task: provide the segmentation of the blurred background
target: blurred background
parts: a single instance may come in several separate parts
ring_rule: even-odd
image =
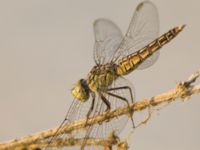
[[[19,1],[10,0],[6,1],[0,1],[0,116],[1,120],[0,129],[0,141],[3,141],[27,135],[54,127],[58,126],[63,119],[73,98],[70,94],[70,90],[72,86],[78,79],[86,77],[87,74],[94,65],[93,56],[94,35],[93,34],[93,23],[96,18],[108,18],[114,21],[121,29],[125,34],[136,5],[142,1],[136,0],[103,0],[99,1],[89,0],[80,1],[76,0],[61,0],[57,1],[51,0],[17,0]],[[174,40],[162,48],[159,60],[151,68],[141,71],[136,71],[126,77],[135,85],[137,100],[144,98],[153,96],[175,87],[176,82],[185,80],[193,72],[200,67],[200,48],[199,44],[200,24],[199,16],[200,12],[200,2],[196,0],[185,1],[179,0],[170,0],[166,1],[152,0],[158,8],[160,19],[160,35],[173,27],[182,24],[187,24],[185,30]],[[138,128],[129,140],[130,149],[139,150],[151,150],[156,149],[169,150],[186,150],[190,149],[194,150],[198,150],[200,146],[200,95],[192,96],[190,101],[178,101],[171,104],[154,113],[147,125]],[[130,129],[132,124],[128,124],[121,136],[125,138]]]

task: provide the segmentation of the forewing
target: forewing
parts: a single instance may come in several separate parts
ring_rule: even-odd
[[[94,59],[96,64],[104,64],[109,62],[112,60],[113,56],[115,53],[121,42],[123,37],[121,32],[119,28],[111,21],[107,19],[99,19],[94,22],[94,33],[95,37],[94,54]]]
[[[138,5],[132,18],[126,34],[121,43],[118,50],[116,52],[115,57],[115,61],[134,52],[135,52],[146,46],[151,42],[157,38],[159,34],[159,19],[158,12],[156,7],[153,3],[148,1],[144,1]],[[157,60],[159,56],[159,52],[156,52],[138,67],[139,69],[143,69],[148,67],[152,65]]]
[[[72,121],[76,121],[80,119],[86,119],[86,116],[90,108],[91,104],[91,99],[90,99],[86,102],[82,102],[75,99],[74,99],[70,106],[64,119],[64,121],[60,126],[58,130],[53,137],[51,137],[44,142],[46,142],[50,144],[44,149],[46,150],[50,150],[57,149],[57,148],[53,148],[49,147],[48,149],[48,146],[56,140],[63,140],[68,139],[72,137],[79,137],[84,138],[86,132],[87,131],[83,129],[82,131],[75,131],[68,133],[60,133],[64,127],[68,124],[74,122]],[[58,148],[60,149],[62,149],[63,148]],[[62,145],[62,143],[59,144]]]

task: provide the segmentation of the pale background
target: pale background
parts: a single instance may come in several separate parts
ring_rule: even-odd
[[[82,1],[74,0],[17,0],[5,0],[0,0],[0,116],[1,120],[0,127],[0,141],[8,140],[30,134],[57,126],[62,120],[72,100],[70,90],[73,84],[80,78],[85,77],[94,63],[92,55],[94,41],[92,24],[94,20],[100,17],[105,17],[111,19],[118,24],[124,33],[126,30],[135,7],[141,1],[131,0],[86,0]],[[200,30],[200,22],[199,18],[200,12],[200,2],[197,0],[164,0],[152,0],[158,8],[160,16],[160,33],[164,33],[174,26],[185,23],[187,24],[187,28],[174,40],[162,49],[161,56],[155,65],[150,68],[143,71],[136,71],[127,77],[135,84],[137,99],[153,96],[174,87],[177,82],[185,79],[194,71],[200,67],[200,42],[199,38]],[[147,125],[137,129],[129,142],[131,149],[138,150],[152,150],[156,149],[167,150],[199,150],[200,146],[200,95],[192,97],[191,101],[181,102],[182,101],[175,102],[155,113]],[[125,130],[123,136],[130,131],[130,124]]]

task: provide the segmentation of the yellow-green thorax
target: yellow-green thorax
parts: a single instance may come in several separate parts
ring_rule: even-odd
[[[89,99],[90,93],[91,92],[97,92],[98,90],[102,90],[101,91],[107,88],[112,84],[114,80],[116,80],[118,76],[116,73],[116,71],[117,65],[113,64],[106,64],[104,65],[100,65],[94,66],[88,75],[86,79],[82,79],[77,82],[74,86],[71,91],[72,96],[77,99],[83,102],[87,101]]]
[[[99,90],[102,90],[109,87],[113,82],[113,81],[117,79],[118,75],[116,73],[116,67],[118,67],[114,64],[104,64],[106,65],[101,65],[93,67],[89,74],[88,75],[87,79],[86,79],[88,86],[91,91],[95,92]]]

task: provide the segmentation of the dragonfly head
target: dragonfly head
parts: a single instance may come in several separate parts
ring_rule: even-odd
[[[72,96],[77,99],[83,102],[87,101],[89,98],[89,90],[88,86],[86,82],[86,80],[82,79],[78,81],[72,89],[71,92]]]

